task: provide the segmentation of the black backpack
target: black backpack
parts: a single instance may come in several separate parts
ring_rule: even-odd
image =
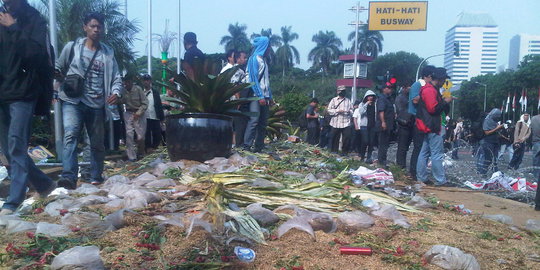
[[[486,117],[487,116],[482,116],[481,118],[471,124],[471,131],[473,138],[479,141],[485,137],[485,134],[483,128],[483,123]]]
[[[297,120],[298,120],[299,127],[302,129],[307,129],[307,126],[308,122],[306,116],[306,110],[304,110],[299,116]]]

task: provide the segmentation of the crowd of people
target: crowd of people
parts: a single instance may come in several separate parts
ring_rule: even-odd
[[[101,42],[105,18],[99,13],[87,13],[82,22],[85,37],[66,43],[57,60],[50,44],[45,19],[25,0],[5,0],[0,15],[0,146],[8,161],[7,167],[11,181],[9,197],[2,207],[0,215],[12,214],[25,199],[28,184],[32,185],[39,196],[45,197],[58,186],[74,190],[79,179],[98,185],[102,184],[106,142],[118,149],[121,140],[125,140],[127,159],[133,161],[163,143],[163,121],[168,104],[162,100],[159,90],[152,86],[152,77],[148,74],[121,74],[112,48]],[[320,115],[318,99],[313,99],[305,111],[307,123],[307,142],[345,155],[355,150],[366,163],[374,162],[374,146],[378,149],[376,159],[379,165],[386,168],[389,164],[387,157],[388,147],[396,129],[398,146],[396,164],[406,169],[407,153],[413,143],[409,167],[410,176],[422,182],[439,186],[448,186],[443,165],[445,144],[459,148],[459,140],[463,133],[463,121],[446,123],[452,96],[442,96],[439,90],[449,77],[445,69],[426,65],[422,70],[420,79],[412,84],[401,83],[395,102],[393,97],[398,85],[386,82],[378,94],[368,89],[362,99],[353,104],[347,96],[346,86],[337,86],[335,97],[330,100],[324,113]],[[254,98],[251,102],[239,109],[245,112],[251,112],[250,116],[234,118],[234,145],[245,150],[258,152],[263,150],[269,110],[273,100],[269,77],[269,68],[266,59],[271,49],[268,37],[261,36],[254,39],[252,53],[237,51],[226,52],[228,62],[221,72],[236,68],[230,83],[248,82],[252,85],[236,97]],[[532,133],[534,164],[540,166],[540,114],[531,119],[525,114],[512,132],[508,129],[506,134],[514,134],[513,138],[501,136],[504,126],[499,123],[501,111],[495,108],[484,118],[477,156],[479,173],[485,174],[491,163],[496,161],[498,156],[513,150],[509,167],[518,168],[523,156],[526,141]],[[48,115],[52,101],[61,103],[64,135],[62,159],[63,170],[59,180],[54,181],[37,168],[27,152],[33,115]],[[205,56],[197,47],[197,36],[191,32],[184,34],[185,53],[183,62],[191,66],[197,59],[204,60]],[[90,163],[87,173],[79,172],[78,147],[83,141],[87,145],[86,158]],[[429,179],[427,167],[430,160],[434,183]],[[106,129],[112,129],[112,138],[106,138]],[[55,90],[53,79],[62,82]],[[498,151],[501,139],[505,146]],[[455,148],[451,156],[458,158]]]

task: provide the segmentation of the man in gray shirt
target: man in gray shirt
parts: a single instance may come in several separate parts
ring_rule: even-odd
[[[540,115],[537,115],[532,118],[530,127],[531,129],[533,148],[532,147],[533,153],[533,166],[536,168],[540,167]],[[538,186],[537,188],[535,202],[535,210],[540,212],[540,189]],[[538,184],[540,181],[540,170],[535,168],[535,173],[537,180]]]
[[[90,140],[91,155],[90,164],[91,184],[99,184],[103,182],[102,174],[103,170],[105,153],[104,140],[104,124],[111,115],[107,104],[111,105],[116,103],[122,92],[122,82],[112,48],[100,42],[104,24],[104,16],[97,13],[91,13],[85,16],[83,28],[86,34],[86,38],[82,38],[67,44],[62,51],[56,64],[56,68],[60,74],[70,75],[75,74],[85,78],[83,92],[80,96],[66,95],[64,86],[60,91],[58,96],[62,105],[62,110],[64,129],[63,171],[58,185],[69,189],[76,189],[78,173],[78,166],[76,150],[79,136],[83,127],[86,127]]]

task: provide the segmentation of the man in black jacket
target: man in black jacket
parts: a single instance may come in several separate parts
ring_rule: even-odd
[[[4,204],[0,215],[12,214],[25,199],[26,191],[26,186],[29,182],[42,197],[46,197],[57,185],[34,165],[34,161],[26,154],[31,131],[32,117],[35,111],[37,100],[52,100],[52,90],[53,58],[48,41],[46,23],[37,10],[31,7],[26,0],[4,0],[5,5],[0,12],[0,145],[9,162],[9,173],[11,181],[9,197]],[[49,108],[40,108],[45,112]],[[51,103],[46,103],[44,107],[47,107]]]
[[[146,115],[147,121],[147,126],[145,139],[147,151],[151,148],[154,149],[158,148],[162,141],[161,130],[161,123],[164,119],[164,113],[160,96],[159,91],[152,86],[152,77],[148,74],[144,74],[142,77],[142,82],[145,93],[148,100],[148,107]]]

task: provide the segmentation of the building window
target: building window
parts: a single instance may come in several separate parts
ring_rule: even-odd
[[[484,40],[483,43],[498,43],[498,41],[494,41]]]
[[[498,32],[483,32],[484,36],[485,35],[493,34],[498,35]]]

